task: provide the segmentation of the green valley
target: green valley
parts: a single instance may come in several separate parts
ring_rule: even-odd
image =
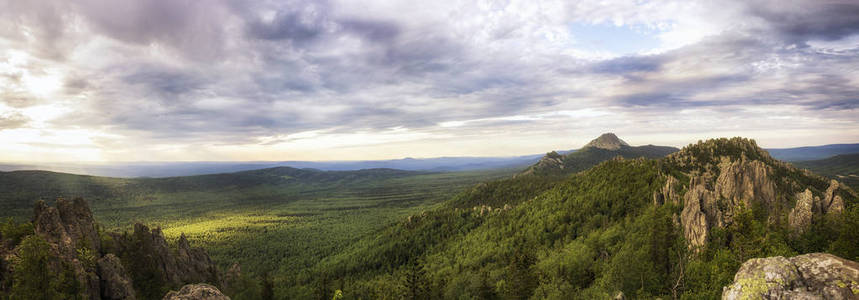
[[[329,299],[338,295],[348,299],[607,299],[621,294],[633,298],[717,299],[745,260],[757,257],[825,252],[849,259],[859,259],[855,240],[859,239],[859,196],[850,187],[774,159],[751,140],[739,138],[708,140],[680,149],[656,146],[630,146],[612,134],[605,134],[578,151],[563,155],[552,152],[531,167],[445,173],[373,169],[353,171],[324,171],[283,167],[221,174],[160,178],[110,178],[35,171],[0,172],[0,204],[10,221],[3,226],[3,237],[26,236],[28,220],[34,200],[85,197],[101,230],[125,232],[102,240],[102,261],[115,252],[137,281],[147,268],[133,263],[146,253],[133,252],[135,239],[146,240],[150,231],[137,222],[162,229],[151,233],[157,241],[160,234],[178,249],[178,263],[189,244],[206,249],[221,276],[212,282],[233,299]],[[799,164],[833,177],[824,167],[840,172],[844,157],[836,157],[832,163]],[[163,280],[134,285],[156,288],[154,293],[139,292],[142,298],[159,298],[166,286]],[[210,273],[188,271],[191,277]]]

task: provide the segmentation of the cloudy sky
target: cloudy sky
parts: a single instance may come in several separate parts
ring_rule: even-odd
[[[493,156],[541,153],[554,149],[577,148],[603,132],[614,132],[632,144],[684,145],[702,139],[725,136],[750,136],[767,148],[859,142],[859,2],[854,0],[690,1],[583,1],[302,1],[188,0],[0,0],[0,161],[342,160],[450,156]]]

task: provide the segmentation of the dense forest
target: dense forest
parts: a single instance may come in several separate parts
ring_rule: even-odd
[[[587,299],[612,297],[620,292],[635,298],[656,297],[694,299],[720,298],[722,287],[729,284],[741,263],[750,258],[816,252],[828,252],[850,259],[858,259],[859,209],[855,192],[842,186],[833,188],[829,180],[775,160],[749,140],[735,138],[699,142],[663,159],[613,159],[559,181],[552,176],[528,175],[479,185],[455,197],[438,209],[411,216],[322,261],[309,275],[280,273],[278,295],[289,298],[326,298],[339,291],[348,299],[442,298]],[[684,196],[692,189],[708,191],[724,189],[719,198],[713,198],[714,210],[709,212],[721,218],[720,224],[710,224],[703,244],[697,246],[690,244],[685,228]],[[843,199],[843,211],[812,216],[810,224],[795,225],[789,212],[805,189],[816,196]],[[732,181],[746,181],[753,167],[761,167],[761,175],[748,193],[741,189],[726,191]]]
[[[735,138],[711,140],[690,145],[676,152],[667,147],[647,156],[635,151],[588,148],[563,156],[550,153],[546,158],[567,163],[567,167],[546,172],[507,170],[455,173],[428,173],[385,170],[334,172],[280,168],[225,174],[172,178],[119,179],[40,172],[0,172],[8,216],[16,216],[0,226],[6,248],[23,247],[33,254],[15,262],[15,269],[39,268],[31,262],[47,254],[44,241],[33,238],[33,225],[20,217],[27,198],[49,198],[61,195],[89,196],[100,232],[119,231],[115,234],[100,234],[100,249],[94,257],[115,253],[132,277],[140,299],[156,299],[177,285],[135,260],[146,253],[137,250],[149,231],[128,227],[134,219],[162,227],[164,236],[174,249],[188,243],[206,248],[220,271],[216,284],[233,299],[461,299],[534,299],[609,298],[621,293],[632,298],[718,299],[740,265],[749,258],[825,251],[852,260],[859,260],[859,196],[849,187],[774,159],[751,140]],[[47,283],[64,281],[67,273],[43,274]],[[76,286],[56,284],[57,293],[77,293]],[[17,280],[14,273],[2,281],[14,292]],[[805,200],[815,209],[804,215],[800,204]],[[692,227],[699,218],[703,225]]]

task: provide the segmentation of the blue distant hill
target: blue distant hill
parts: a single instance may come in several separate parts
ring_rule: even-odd
[[[817,160],[827,158],[832,156],[844,154],[859,153],[859,144],[830,144],[830,145],[788,148],[766,149],[774,158],[785,161],[796,161]]]
[[[538,162],[544,154],[503,157],[450,157],[428,158],[410,158],[387,160],[345,161],[273,161],[251,162],[135,162],[100,164],[64,163],[22,164],[9,163],[0,165],[0,171],[29,170],[39,170],[99,176],[122,177],[164,177],[236,172],[283,166],[338,171],[383,168],[417,171],[426,171],[447,172],[519,167],[524,168]],[[859,144],[834,144],[830,145],[789,148],[766,149],[775,158],[786,161],[801,161],[822,159],[841,154],[859,153]],[[566,154],[577,150],[564,150],[557,153]]]

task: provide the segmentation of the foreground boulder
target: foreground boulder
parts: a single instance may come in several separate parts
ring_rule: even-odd
[[[859,299],[859,263],[823,253],[813,253],[788,258],[780,257],[757,258],[746,261],[735,275],[733,284],[723,289],[722,299],[726,300],[741,299]]]
[[[183,286],[179,291],[170,291],[164,296],[163,300],[229,300],[230,298],[221,293],[216,287],[206,284],[191,284]]]

